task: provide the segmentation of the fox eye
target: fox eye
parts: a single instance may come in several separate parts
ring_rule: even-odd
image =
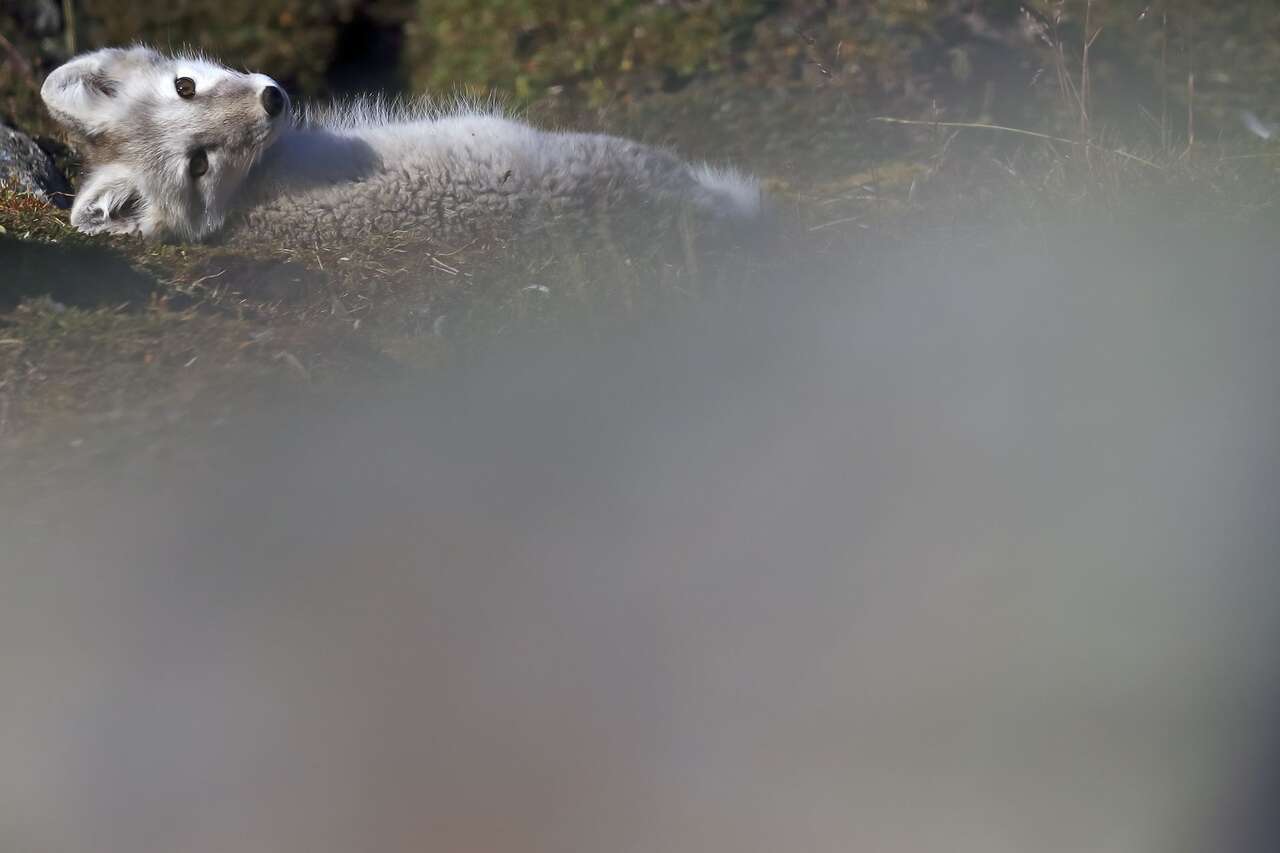
[[[175,88],[179,96],[184,99],[189,99],[195,96],[196,90],[195,81],[188,77],[180,77],[175,80]]]
[[[208,172],[209,164],[206,150],[200,149],[191,153],[189,161],[189,173],[192,178],[199,178]]]

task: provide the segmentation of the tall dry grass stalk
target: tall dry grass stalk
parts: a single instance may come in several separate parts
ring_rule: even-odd
[[[74,0],[62,0],[61,4],[64,22],[64,29],[65,47],[68,57],[73,56],[78,52],[76,18]]]

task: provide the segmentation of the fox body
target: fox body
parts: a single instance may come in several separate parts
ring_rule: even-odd
[[[87,172],[72,210],[72,224],[83,232],[137,233],[150,238],[200,241],[214,238],[310,245],[404,230],[443,243],[465,240],[479,233],[523,228],[564,216],[593,216],[616,208],[676,202],[722,217],[753,217],[761,204],[758,184],[732,171],[691,164],[665,150],[610,135],[545,131],[506,117],[492,105],[462,103],[443,110],[426,107],[395,108],[369,103],[296,115],[282,87],[266,75],[237,72],[197,55],[165,55],[146,47],[98,50],[75,58],[49,74],[41,94],[54,117],[85,140]]]

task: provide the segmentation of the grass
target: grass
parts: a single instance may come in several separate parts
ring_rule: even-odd
[[[1033,240],[1058,248],[1072,224],[1141,221],[1244,224],[1273,221],[1279,185],[1275,152],[1261,143],[1205,137],[1206,119],[1195,143],[1171,130],[1176,101],[1166,104],[1155,133],[1107,124],[1109,37],[1121,27],[1105,9],[1093,8],[1088,39],[1072,37],[1068,18],[1055,29],[1047,77],[1057,95],[1040,127],[951,119],[942,108],[919,111],[919,101],[860,99],[866,84],[837,28],[799,38],[795,57],[806,76],[761,84],[764,55],[738,73],[696,79],[678,92],[568,107],[563,97],[537,102],[531,112],[545,122],[614,130],[701,156],[734,161],[765,177],[775,206],[772,233],[725,240],[680,220],[585,233],[557,233],[443,249],[408,234],[389,234],[362,245],[288,250],[159,245],[126,238],[90,238],[69,227],[65,213],[10,188],[0,188],[0,266],[10,272],[0,291],[0,466],[66,465],[68,459],[169,448],[263,406],[320,404],[369,382],[393,382],[478,358],[505,341],[607,336],[695,306],[731,311],[748,294],[772,287],[783,301],[787,282],[801,275],[852,289],[865,271],[896,252],[968,245],[973,252],[995,252],[1010,240]],[[887,76],[897,60],[885,59],[876,72]]]
[[[958,236],[996,251],[1004,239],[1049,240],[1071,222],[1123,221],[1134,216],[1249,223],[1273,214],[1277,187],[1275,161],[1266,149],[1129,152],[1097,142],[1089,159],[1069,140],[1025,136],[989,126],[926,121],[901,127],[910,148],[862,170],[797,182],[773,181],[778,237],[769,248],[743,254],[741,244],[716,242],[687,223],[669,228],[666,236],[624,239],[617,232],[478,244],[448,253],[394,233],[373,244],[294,251],[149,244],[132,238],[89,238],[68,227],[64,214],[19,192],[0,191],[0,258],[18,273],[0,296],[9,306],[0,315],[0,442],[9,463],[168,446],[270,403],[324,399],[360,383],[392,381],[478,358],[504,340],[607,336],[694,305],[732,305],[745,292],[819,269],[840,287],[857,286],[851,256],[870,266],[893,251],[924,251],[932,235],[952,242]]]

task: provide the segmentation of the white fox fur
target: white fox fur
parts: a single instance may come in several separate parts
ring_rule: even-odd
[[[607,210],[671,202],[688,203],[715,216],[752,217],[760,210],[759,184],[731,170],[689,164],[664,150],[609,135],[544,131],[504,116],[493,104],[461,103],[443,111],[425,105],[403,108],[368,102],[294,116],[283,90],[269,76],[236,72],[198,55],[168,55],[140,46],[94,51],[71,60],[48,75],[41,94],[53,116],[85,139],[88,171],[72,210],[72,223],[83,232],[138,233],[150,238],[198,241],[216,237],[304,246],[403,230],[442,243],[462,241],[478,233],[522,228],[563,216],[592,216]]]

